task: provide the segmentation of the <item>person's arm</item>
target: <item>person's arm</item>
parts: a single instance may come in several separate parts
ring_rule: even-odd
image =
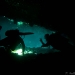
[[[40,41],[42,44],[41,48],[42,47],[48,47],[50,45],[47,41],[46,45],[42,40],[41,38]]]
[[[44,44],[40,47],[47,47],[51,44],[47,43],[45,44]]]
[[[42,44],[45,44],[42,40],[41,38],[40,41]]]

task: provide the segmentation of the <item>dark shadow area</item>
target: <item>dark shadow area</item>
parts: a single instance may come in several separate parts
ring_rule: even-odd
[[[54,75],[52,74],[56,74],[60,75],[62,72],[62,75],[66,75],[64,73],[67,71],[65,70],[71,71],[74,64],[75,63],[74,60],[75,55],[73,55],[69,54],[72,56],[70,56],[66,54],[66,56],[62,54],[64,53],[53,53],[39,54],[38,55],[30,54],[26,55],[22,57],[17,55],[18,54],[10,54],[6,52],[2,52],[4,51],[1,49],[0,50],[2,50],[0,53],[0,66],[1,66],[6,69],[9,70],[11,69],[10,73],[11,72],[12,72],[13,69],[16,70],[17,73],[17,70],[21,72],[23,71],[21,70],[25,70],[27,72],[28,71],[32,71],[33,69],[36,73],[38,69],[38,74],[39,72],[46,73],[47,72],[49,74]]]
[[[47,70],[47,69],[50,70],[48,69],[54,70],[52,71],[58,70],[57,72],[59,75],[62,70],[63,72],[61,73],[65,73],[66,69],[72,70],[71,69],[74,64],[75,63],[73,59],[74,59],[75,55],[74,56],[74,51],[75,49],[74,48],[75,46],[70,44],[69,42],[68,44],[68,39],[64,37],[61,35],[63,33],[57,32],[50,35],[48,34],[45,35],[45,38],[47,42],[45,45],[42,40],[43,39],[39,39],[42,44],[42,46],[40,47],[45,47],[50,45],[53,46],[54,49],[61,50],[58,52],[52,52],[54,53],[49,52],[44,54],[41,53],[36,55],[37,54],[28,54],[24,55],[25,46],[23,42],[22,39],[23,38],[20,38],[19,34],[23,34],[18,31],[20,30],[7,30],[5,34],[7,37],[1,40],[0,41],[0,46],[4,46],[2,47],[0,47],[0,58],[1,62],[0,62],[1,64],[0,65],[6,66],[10,66],[7,68],[13,67],[14,69],[14,66],[16,70],[18,65],[19,67],[24,68],[29,68],[29,71],[32,67],[34,71],[35,69],[40,68],[39,71],[40,69],[44,70],[42,69]],[[23,56],[18,56],[17,54],[13,54],[12,55],[11,50],[15,50],[16,46],[20,43],[23,43],[22,46],[23,44]],[[41,48],[40,48],[38,48],[40,52]],[[14,33],[15,37],[13,35]],[[57,73],[52,73],[55,74]],[[60,73],[59,71],[60,69]]]

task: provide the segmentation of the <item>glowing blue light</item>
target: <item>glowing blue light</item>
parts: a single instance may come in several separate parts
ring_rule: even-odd
[[[18,53],[17,54],[22,56],[23,55],[22,50],[23,49],[18,49],[10,52],[14,53]],[[24,54],[33,54],[33,51],[27,50],[26,51],[25,49]]]
[[[17,25],[23,25],[23,23],[24,22],[21,21],[17,22]]]

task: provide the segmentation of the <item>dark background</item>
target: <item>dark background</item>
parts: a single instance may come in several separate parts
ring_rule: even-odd
[[[60,31],[66,34],[71,38],[74,43],[75,43],[74,38],[75,40],[74,29],[75,31],[74,25],[75,27],[74,20],[74,6],[73,2],[65,1],[51,1],[37,0],[39,1],[35,0],[30,0],[32,1],[24,0],[17,0],[19,1],[15,0],[0,0],[0,16],[5,16],[9,18],[13,18],[15,20],[15,24],[17,20],[22,20],[31,24],[29,25],[32,26],[34,24],[36,24],[44,27],[48,29],[53,30]],[[51,62],[52,64],[54,63],[52,62]],[[51,60],[53,60],[52,58]],[[54,62],[56,62],[55,60]],[[65,66],[64,67],[65,69]]]

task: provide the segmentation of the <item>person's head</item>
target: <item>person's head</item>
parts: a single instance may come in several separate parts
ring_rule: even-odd
[[[17,29],[15,30],[9,30],[5,32],[5,35],[8,36],[19,36],[19,30]]]
[[[49,39],[49,34],[45,34],[45,38],[46,40]]]

